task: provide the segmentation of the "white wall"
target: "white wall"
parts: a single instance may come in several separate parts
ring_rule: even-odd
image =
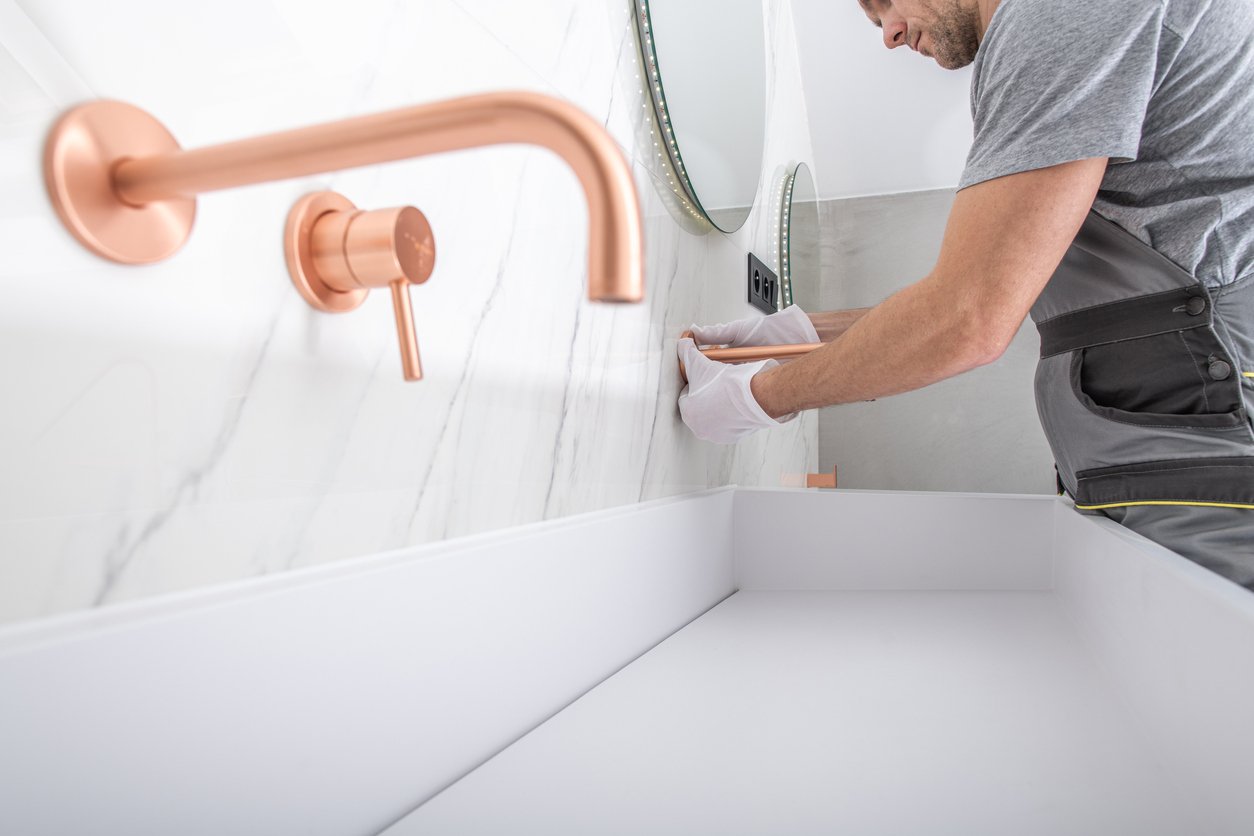
[[[970,68],[950,72],[904,47],[890,51],[883,46],[882,33],[867,20],[856,0],[793,0],[808,113],[812,131],[819,197],[834,198],[956,186],[972,139],[969,105]]]
[[[773,207],[760,205],[736,236],[690,234],[668,212],[652,168],[627,2],[620,0],[362,0],[218,0],[211,4],[133,0],[94,5],[74,0],[0,0],[0,451],[0,622],[33,618],[728,483],[778,485],[816,464],[815,417],[729,448],[697,442],[678,419],[674,340],[690,323],[748,315],[741,278],[746,249],[769,250]],[[642,306],[600,306],[585,301],[586,215],[576,179],[551,153],[516,147],[469,152],[205,195],[189,245],[165,264],[143,268],[114,266],[87,253],[62,229],[46,199],[39,166],[43,137],[58,114],[75,102],[104,96],[132,102],[157,115],[187,148],[467,93],[512,88],[540,90],[568,98],[604,122],[632,161],[646,216],[647,292]],[[426,381],[402,383],[388,298],[378,293],[356,312],[332,316],[309,309],[289,284],[280,244],[285,214],[299,195],[333,187],[366,209],[415,204],[432,220],[439,254],[432,280],[412,292]],[[767,169],[811,156],[788,1],[766,0],[773,48]]]

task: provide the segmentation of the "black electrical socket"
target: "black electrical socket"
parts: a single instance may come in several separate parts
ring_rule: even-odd
[[[779,284],[777,275],[758,258],[750,252],[748,258],[747,285],[747,301],[756,308],[768,314],[775,313],[778,309],[776,299]]]

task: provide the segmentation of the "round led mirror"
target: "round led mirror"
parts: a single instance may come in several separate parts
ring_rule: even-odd
[[[689,201],[720,231],[731,232],[739,228],[749,215],[758,191],[765,140],[766,79],[764,10],[761,0],[636,0],[635,20],[650,93],[660,132],[658,147],[663,148]]]
[[[796,304],[804,311],[815,312],[820,310],[820,292],[822,284],[821,242],[818,198],[814,180],[808,167],[803,162],[784,174],[776,246],[780,287],[778,302],[780,309]]]

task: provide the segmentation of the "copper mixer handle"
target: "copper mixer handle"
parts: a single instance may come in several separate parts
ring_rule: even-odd
[[[422,370],[409,293],[410,281],[406,278],[399,278],[390,283],[404,379],[409,382],[422,380]]]
[[[390,288],[404,379],[415,382],[423,377],[408,286],[423,283],[432,275],[435,259],[435,240],[428,221],[422,211],[409,206],[370,211],[360,210],[344,196],[326,190],[302,197],[290,211],[285,234],[285,249],[290,275],[298,291],[311,306],[325,312],[340,313],[352,310],[362,304],[371,289]]]

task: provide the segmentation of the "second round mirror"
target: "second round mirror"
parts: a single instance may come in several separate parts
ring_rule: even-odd
[[[785,173],[782,185],[776,245],[780,291],[778,297],[779,310],[794,304],[809,312],[819,311],[822,282],[821,236],[818,198],[814,179],[805,163],[801,163]]]

